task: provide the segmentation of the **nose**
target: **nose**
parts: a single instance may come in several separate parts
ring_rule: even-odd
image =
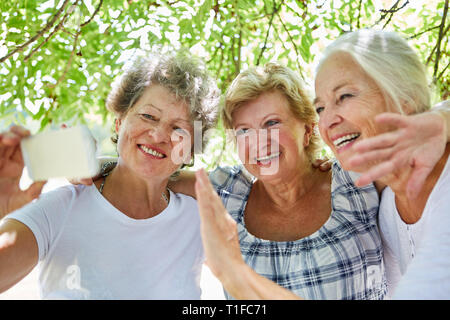
[[[339,113],[336,107],[329,107],[324,109],[320,115],[319,121],[319,125],[321,129],[321,130],[326,129],[331,129],[333,128],[343,121],[342,117]]]
[[[166,125],[160,123],[160,124],[157,125],[151,128],[148,132],[149,135],[153,138],[154,142],[159,143],[169,143],[171,140],[171,136],[172,130]]]

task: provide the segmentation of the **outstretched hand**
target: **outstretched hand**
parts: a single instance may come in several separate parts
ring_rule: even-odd
[[[36,182],[32,184],[27,190],[21,190],[19,186],[21,176],[23,171],[24,165],[22,154],[20,146],[20,141],[24,138],[30,135],[30,132],[22,127],[18,126],[12,126],[9,131],[0,133],[0,218],[13,211],[21,207],[39,196],[46,181]]]
[[[195,186],[201,221],[201,234],[206,257],[206,263],[216,277],[223,282],[225,273],[230,272],[235,269],[236,264],[245,264],[242,258],[240,250],[236,223],[226,210],[223,205],[218,195],[212,186],[204,170],[200,170],[196,172],[196,181]]]
[[[318,169],[323,172],[327,172],[330,171],[333,163],[333,160],[326,158],[322,159],[317,159],[312,162],[312,164],[313,168]]]
[[[406,116],[394,113],[383,113],[374,118],[377,123],[395,127],[395,130],[357,142],[352,148],[356,155],[349,159],[350,166],[355,168],[373,161],[375,165],[361,175],[359,179],[355,182],[357,186],[362,186],[388,175],[401,168],[409,167],[413,170],[407,184],[407,195],[411,200],[418,196],[426,179],[444,153],[447,141],[446,125],[444,119],[438,114],[430,112]]]

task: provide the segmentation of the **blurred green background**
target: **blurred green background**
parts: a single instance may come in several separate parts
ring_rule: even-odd
[[[278,60],[300,73],[310,90],[316,64],[321,52],[327,44],[344,32],[367,27],[397,31],[415,47],[428,68],[435,101],[449,98],[449,35],[448,0],[409,1],[405,0],[313,1],[233,0],[159,1],[105,0],[52,0],[48,1],[30,0],[0,1],[0,131],[13,123],[23,124],[34,133],[48,128],[58,128],[62,122],[71,125],[82,123],[87,124],[98,141],[103,155],[115,155],[115,148],[109,141],[114,118],[105,109],[105,100],[112,82],[128,59],[143,50],[157,49],[164,51],[185,47],[205,60],[210,71],[216,78],[223,93],[237,73],[252,65],[261,65],[269,61]],[[195,167],[213,168],[217,163],[232,164],[238,161],[231,143],[226,142],[223,130],[220,125],[205,153],[196,157]]]

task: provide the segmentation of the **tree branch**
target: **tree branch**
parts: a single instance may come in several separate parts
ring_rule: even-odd
[[[423,34],[438,28],[440,28],[440,25],[438,26],[431,27],[425,30],[411,36],[406,39],[409,40],[417,37],[422,35]]]
[[[88,20],[80,25],[80,28],[83,28],[84,27],[92,21],[95,16],[99,11],[103,3],[103,0],[100,0],[98,5],[94,12]]]
[[[277,11],[277,16],[280,21],[290,40],[294,48],[297,57],[300,56],[299,52],[294,40],[291,35],[287,27],[284,23],[281,17]],[[299,72],[302,78],[304,79],[302,71],[302,69],[298,60],[299,59],[296,59],[296,63],[299,70]],[[281,38],[280,40],[281,40],[283,45],[284,47],[284,43]]]
[[[433,48],[427,59],[425,64],[428,65],[432,59],[433,56],[437,48],[437,42],[436,44]],[[448,32],[450,28],[450,23],[446,28],[443,33],[444,35]]]
[[[0,58],[0,63],[2,63],[3,62],[16,53],[25,50],[29,45],[37,40],[44,35],[47,31],[51,29],[66,7],[69,4],[70,0],[65,0],[61,7],[55,14],[52,18],[46,25],[43,29],[38,32],[38,33],[23,44],[17,47],[9,53],[5,55],[6,56]]]
[[[441,72],[436,79],[437,80],[438,80],[442,77],[444,73],[448,68],[450,64],[450,61],[446,66]]]
[[[440,49],[442,38],[443,40],[444,32],[444,28],[448,11],[449,5],[449,0],[445,0],[445,3],[444,10],[440,27],[439,34],[437,42],[436,57],[433,75],[434,80],[437,81],[436,77],[438,70],[439,62],[441,53]]]
[[[360,24],[361,12],[362,0],[359,0],[358,9],[357,25],[357,29],[360,29]]]
[[[237,60],[234,59],[234,56],[233,58],[235,65],[235,76],[236,76],[240,73],[241,59],[242,39],[242,27],[240,21],[240,17],[238,4],[236,0],[233,3],[234,10],[236,15],[236,19],[237,25],[239,31],[239,35],[237,47]],[[234,54],[234,48],[232,48],[233,52],[233,56]],[[234,39],[234,34],[233,37]]]
[[[282,3],[283,5],[283,0],[280,4],[277,9],[276,3],[274,0],[273,5],[273,11],[271,15],[267,32],[265,38],[263,47],[261,50],[256,62],[257,67],[258,66],[260,62],[260,60],[264,52],[267,47],[267,42],[270,31],[273,21],[275,15],[281,7]]]
[[[61,20],[58,24],[48,36],[46,39],[45,39],[27,55],[24,59],[25,62],[29,60],[33,54],[39,50],[46,43],[51,39],[53,35],[57,32],[63,27],[65,22],[67,19],[71,14],[77,5],[78,0],[77,0],[68,10]]]
[[[387,14],[390,13],[392,14],[397,12],[399,11],[406,6],[409,2],[408,0],[400,7],[398,9],[397,6],[400,1],[401,0],[399,0],[389,9],[380,9],[380,11]]]
[[[69,70],[73,60],[78,42],[78,38],[81,32],[81,28],[79,28],[79,29],[75,35],[71,53],[66,66],[62,75],[60,76],[55,84],[49,84],[48,87],[50,88],[54,88],[60,83],[64,80]]]
[[[373,26],[377,25],[382,21],[389,15],[389,18],[382,28],[383,30],[391,20],[394,14],[402,9],[408,4],[409,4],[409,0],[406,0],[404,4],[399,7],[398,7],[400,0],[397,0],[392,6],[390,9],[380,9],[380,12],[384,13],[380,18]]]
[[[240,73],[241,59],[242,40],[242,31],[240,28],[239,32],[238,47],[238,51],[237,56],[238,58],[236,62],[236,68],[235,72],[236,76]]]

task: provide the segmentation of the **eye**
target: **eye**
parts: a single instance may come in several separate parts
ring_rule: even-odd
[[[267,126],[272,126],[276,125],[280,123],[278,120],[269,120],[264,124]]]
[[[235,130],[235,135],[237,136],[241,136],[248,133],[249,131],[249,129],[247,128],[241,128],[237,130]]]
[[[183,136],[188,136],[189,134],[190,133],[186,130],[182,128],[178,127],[174,127],[173,130],[179,134]]]
[[[317,107],[316,108],[316,113],[319,114],[323,111],[324,111],[324,107],[319,106]]]
[[[149,114],[140,114],[140,116],[147,120],[157,121],[156,117],[153,116]]]
[[[347,93],[346,93],[341,95],[340,95],[338,100],[340,101],[338,102],[341,102],[346,99],[349,98],[353,97],[355,95]]]

